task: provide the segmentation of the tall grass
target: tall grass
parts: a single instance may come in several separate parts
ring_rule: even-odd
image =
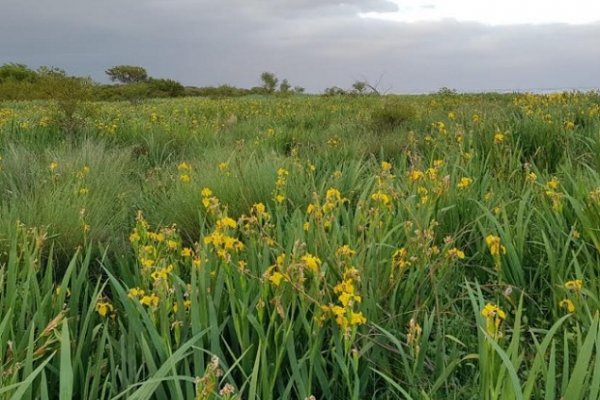
[[[597,171],[600,110],[594,94],[560,94],[544,96],[448,95],[400,97],[187,99],[151,101],[138,104],[88,103],[77,131],[65,136],[46,102],[0,104],[0,395],[10,399],[147,399],[290,398],[513,399],[598,398],[600,390],[599,331],[600,180]]]

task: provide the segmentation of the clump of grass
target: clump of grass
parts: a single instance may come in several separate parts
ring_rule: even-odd
[[[29,150],[14,145],[6,154],[1,177],[5,190],[3,208],[4,231],[0,235],[8,238],[18,221],[28,226],[43,227],[54,243],[56,256],[60,255],[68,258],[77,248],[90,242],[97,242],[123,249],[124,235],[131,219],[130,208],[136,195],[136,183],[131,173],[135,168],[127,150],[107,149],[102,143],[86,142],[80,145],[65,144],[59,148],[46,150],[42,156],[33,157]]]
[[[371,124],[374,130],[377,132],[387,131],[402,127],[405,127],[409,124],[416,118],[417,114],[415,107],[410,103],[400,100],[386,100],[382,105],[374,109],[371,113]]]

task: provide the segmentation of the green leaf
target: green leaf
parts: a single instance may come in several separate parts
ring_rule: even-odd
[[[64,319],[62,325],[62,331],[60,341],[60,370],[59,393],[60,400],[71,400],[73,393],[73,375],[71,355],[71,344],[67,319]]]
[[[580,399],[582,396],[586,388],[584,384],[587,377],[590,372],[589,365],[597,339],[598,323],[598,317],[596,316],[593,321],[582,347],[578,350],[578,356],[566,389],[564,393],[564,399]]]

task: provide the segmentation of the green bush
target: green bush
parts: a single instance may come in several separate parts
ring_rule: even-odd
[[[148,83],[149,94],[153,97],[178,97],[183,95],[185,91],[184,87],[178,82],[174,80],[170,79],[161,79],[149,78]]]
[[[409,123],[416,118],[416,111],[413,105],[400,101],[388,101],[381,107],[374,110],[371,114],[371,121],[373,128],[377,131],[383,131],[390,130],[407,125]]]

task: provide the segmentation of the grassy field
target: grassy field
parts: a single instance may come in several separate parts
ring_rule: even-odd
[[[186,99],[120,103],[55,104],[44,102],[0,103],[0,398],[13,399],[536,399],[597,399],[600,395],[600,95],[570,93],[546,95],[448,95],[425,96],[249,97],[232,100]]]

